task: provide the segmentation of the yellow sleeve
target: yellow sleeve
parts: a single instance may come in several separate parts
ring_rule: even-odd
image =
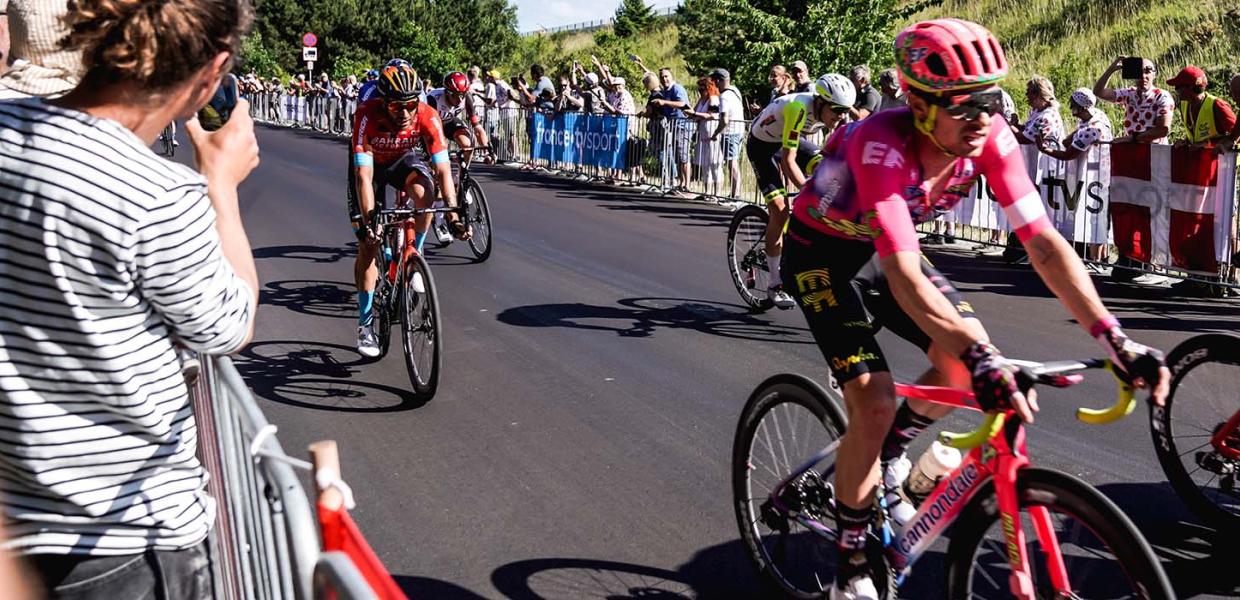
[[[800,102],[792,101],[787,103],[783,109],[783,118],[782,147],[785,149],[796,149],[799,145],[800,132],[804,124],[807,111],[805,105]]]

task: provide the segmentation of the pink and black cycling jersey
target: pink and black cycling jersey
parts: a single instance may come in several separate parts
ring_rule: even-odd
[[[1003,118],[996,116],[980,157],[958,159],[941,193],[932,201],[925,177],[917,163],[913,116],[909,108],[886,110],[835,131],[823,148],[824,159],[793,203],[793,218],[817,231],[839,238],[872,241],[881,258],[901,251],[919,251],[916,226],[950,210],[969,194],[979,177],[983,175],[1022,242],[1051,226],[1040,195],[1030,179],[1018,143]]]

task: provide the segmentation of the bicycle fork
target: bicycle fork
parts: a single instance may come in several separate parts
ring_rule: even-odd
[[[999,507],[1000,521],[1005,540],[1007,557],[1010,567],[1009,586],[1013,597],[1023,600],[1034,600],[1035,594],[1026,542],[1026,533],[1020,523],[1020,507],[1016,483],[1021,469],[1028,465],[1028,460],[1023,457],[1001,456],[996,459],[995,480],[995,492]],[[1048,576],[1058,598],[1073,598],[1066,567],[1048,509],[1041,506],[1033,506],[1028,508],[1035,535],[1045,555]]]

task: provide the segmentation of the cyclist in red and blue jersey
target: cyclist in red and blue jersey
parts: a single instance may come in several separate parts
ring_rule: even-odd
[[[407,65],[384,67],[376,88],[382,101],[370,103],[359,112],[352,140],[353,164],[360,215],[353,225],[359,244],[355,270],[359,310],[358,351],[366,357],[377,357],[380,351],[371,323],[373,316],[373,294],[378,276],[375,260],[380,241],[376,231],[372,231],[366,218],[378,207],[377,199],[383,199],[385,186],[390,186],[412,199],[416,208],[428,208],[436,198],[436,187],[449,206],[455,206],[455,188],[449,162],[447,144],[437,112],[419,100],[416,73]],[[416,246],[420,252],[432,218],[429,213],[416,219]],[[453,213],[448,220],[462,239],[468,237],[467,229]],[[422,161],[422,148],[430,158],[430,168]]]
[[[1018,144],[1001,115],[1002,99],[997,83],[1009,73],[1001,45],[985,28],[965,20],[941,19],[914,24],[896,36],[895,55],[909,107],[881,112],[837,131],[824,146],[825,158],[795,200],[784,246],[781,280],[803,311],[813,335],[843,392],[850,422],[838,451],[835,480],[839,549],[836,581],[828,596],[852,600],[878,598],[865,553],[866,526],[872,521],[876,486],[898,490],[911,467],[905,453],[910,440],[951,409],[910,400],[897,407],[893,378],[874,333],[882,326],[922,348],[933,365],[917,382],[973,390],[983,410],[1012,409],[1030,423],[1038,407],[1033,394],[1024,395],[1018,385],[1019,368],[1003,357],[958,291],[920,254],[915,226],[947,211],[967,195],[979,177],[984,175],[1044,282],[1138,387],[1151,387],[1159,404],[1167,392],[1168,374],[1159,351],[1131,341],[1103,305],[1078,256],[1050,224],[1041,197],[1028,176]]]

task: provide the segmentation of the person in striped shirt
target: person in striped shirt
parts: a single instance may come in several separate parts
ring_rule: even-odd
[[[0,507],[8,536],[0,548],[20,554],[52,598],[212,598],[207,539],[216,507],[205,491],[206,473],[195,455],[199,435],[174,348],[174,340],[204,354],[237,352],[252,336],[258,279],[238,208],[237,187],[258,164],[257,145],[246,105],[240,104],[225,127],[208,134],[191,118],[186,127],[196,151],[199,172],[157,157],[149,148],[169,121],[189,118],[208,102],[229,67],[253,15],[248,0],[78,0],[69,18],[68,46],[81,53],[85,71],[78,86],[57,100],[37,98],[0,102],[0,384]]]

